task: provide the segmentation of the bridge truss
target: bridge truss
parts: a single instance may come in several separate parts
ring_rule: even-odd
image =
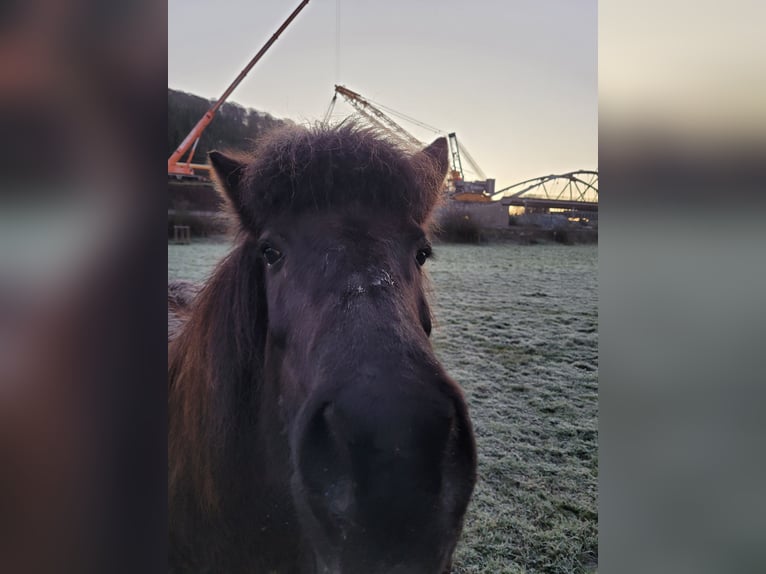
[[[574,209],[586,211],[598,211],[598,171],[590,170],[580,170],[562,174],[553,174],[529,179],[498,190],[491,197],[491,201],[501,201],[502,205],[522,206],[528,208],[551,208]]]

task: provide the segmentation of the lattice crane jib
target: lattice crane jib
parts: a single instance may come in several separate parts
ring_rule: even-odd
[[[416,125],[435,134],[444,134],[445,132],[402,113],[365,98],[360,94],[341,85],[336,85],[334,98],[339,94],[366,120],[373,125],[382,129],[398,138],[409,146],[420,148],[426,145],[416,138],[390,117],[391,115]],[[473,195],[480,194],[489,198],[494,192],[494,179],[487,179],[483,172],[465,148],[457,141],[456,133],[447,133],[451,159],[451,170],[448,176],[445,191],[452,194]],[[480,177],[481,181],[465,181],[465,176],[463,168],[463,157],[474,172]],[[325,115],[325,123],[328,120],[333,106],[333,102]]]
[[[409,145],[417,148],[422,147],[423,143],[408,132],[376,106],[359,94],[341,85],[336,85],[335,90],[336,94],[340,94],[352,107],[366,119],[374,125],[394,134]]]

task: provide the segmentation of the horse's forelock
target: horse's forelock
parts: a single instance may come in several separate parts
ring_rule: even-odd
[[[347,122],[333,128],[317,127],[312,129],[295,126],[274,131],[262,140],[244,171],[241,186],[243,218],[258,229],[270,219],[286,213],[296,214],[310,210],[336,209],[348,205],[358,205],[360,209],[382,209],[412,218],[420,224],[426,220],[435,203],[444,175],[427,154],[417,153],[394,142],[374,129]]]

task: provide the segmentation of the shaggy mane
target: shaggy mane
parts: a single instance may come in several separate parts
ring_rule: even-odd
[[[212,276],[189,305],[186,324],[169,344],[168,354],[169,364],[169,494],[170,498],[190,496],[200,508],[217,509],[220,496],[222,466],[235,448],[231,437],[249,433],[248,421],[240,416],[251,408],[262,377],[263,348],[266,324],[262,271],[256,261],[257,252],[241,242],[219,264]]]

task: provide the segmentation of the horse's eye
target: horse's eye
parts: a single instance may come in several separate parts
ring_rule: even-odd
[[[282,253],[278,250],[269,245],[267,245],[262,248],[263,255],[268,265],[272,265],[279,261],[282,257]]]
[[[425,264],[426,260],[431,256],[431,250],[426,248],[427,249],[421,249],[417,251],[416,255],[416,259],[417,263],[421,266]]]

